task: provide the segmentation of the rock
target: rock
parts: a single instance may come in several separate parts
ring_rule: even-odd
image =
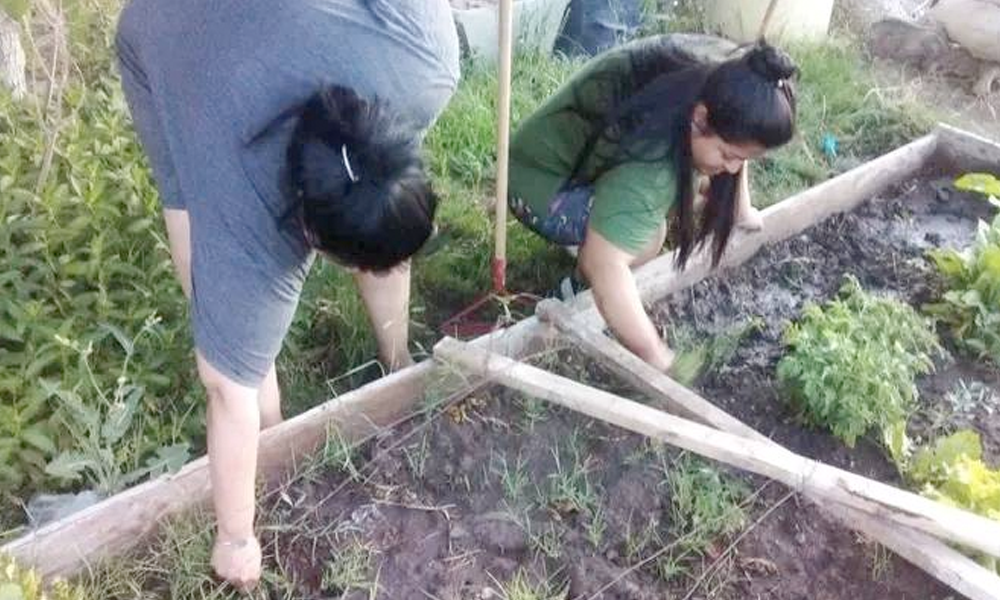
[[[835,19],[860,32],[867,32],[874,23],[889,18],[912,20],[919,18],[925,0],[837,0],[835,7]]]
[[[991,93],[994,85],[1000,78],[1000,0],[939,0],[928,14],[929,18],[944,29],[950,39],[958,44],[972,56],[983,61],[978,70],[974,91],[979,96],[986,96]]]
[[[898,19],[887,19],[871,25],[868,47],[870,53],[879,58],[894,60],[913,67],[923,73],[931,73],[967,79],[979,77],[981,61],[962,48],[950,42],[942,29],[932,25],[920,24]]]
[[[1000,62],[1000,0],[938,0],[937,4],[929,11],[928,16],[945,30],[949,38],[963,47],[972,55],[985,61]]]
[[[876,57],[895,60],[923,70],[934,61],[947,52],[948,41],[943,32],[937,28],[921,25],[901,19],[891,18],[876,22],[871,26],[868,45],[869,52]]]

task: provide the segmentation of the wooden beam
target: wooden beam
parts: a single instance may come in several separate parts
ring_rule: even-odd
[[[663,412],[496,354],[445,337],[434,348],[435,357],[458,366],[468,372],[616,425],[663,441],[710,458],[774,479],[815,499],[836,502],[874,516],[894,525],[917,529],[995,556],[1000,556],[1000,523],[798,455],[774,445],[716,430]]]
[[[778,445],[692,391],[651,367],[616,341],[573,315],[566,305],[556,300],[546,300],[538,305],[536,312],[540,319],[553,325],[589,356],[599,361],[653,400],[661,403],[667,410],[729,433]],[[858,531],[893,551],[956,591],[974,600],[1000,600],[1000,576],[936,539],[920,532],[886,525],[878,519],[856,510],[824,502],[814,501],[824,511],[847,527]]]
[[[126,552],[148,538],[164,518],[209,504],[211,489],[207,459],[203,457],[192,462],[175,474],[164,476],[119,493],[94,506],[50,524],[3,546],[0,551],[11,555],[21,563],[36,568],[44,577],[71,576],[100,561]],[[266,479],[279,476],[322,443],[330,427],[337,427],[346,440],[357,440],[390,423],[404,413],[421,397],[434,363],[426,361],[346,394],[263,432],[260,439],[258,469]]]
[[[992,140],[940,123],[935,131],[939,139],[939,152],[950,164],[952,168],[968,171],[989,170],[996,171],[1000,162],[1000,142]]]

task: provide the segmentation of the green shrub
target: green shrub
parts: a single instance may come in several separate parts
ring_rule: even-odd
[[[970,511],[1000,522],[1000,470],[990,467],[984,463],[982,446],[979,434],[970,430],[961,430],[919,450],[913,457],[906,472],[908,480],[926,496],[940,502]],[[982,561],[993,570],[1000,570],[996,558],[983,556]]]
[[[133,134],[119,83],[106,74],[86,85],[73,82],[62,95],[62,118],[54,138],[55,124],[45,124],[31,105],[0,96],[0,232],[0,418],[0,487],[9,489],[43,482],[45,465],[59,450],[74,448],[74,440],[55,416],[59,405],[40,381],[53,381],[62,389],[82,391],[85,404],[95,400],[86,390],[115,388],[123,357],[109,330],[137,331],[155,313],[163,319],[155,334],[133,350],[131,381],[145,390],[140,407],[147,427],[137,454],[147,456],[176,437],[194,433],[183,428],[184,415],[192,404],[189,392],[194,372],[183,296],[174,276],[162,229],[158,199],[143,156]],[[58,341],[59,337],[93,348],[89,359],[97,387],[82,378],[73,349]]]
[[[929,372],[933,366],[932,357],[940,348],[931,323],[907,305],[888,298],[880,298],[864,292],[857,280],[849,276],[835,299],[822,306],[810,305],[805,308],[801,320],[788,326],[783,339],[790,349],[777,366],[778,377],[810,424],[828,428],[848,445],[853,446],[858,438],[874,427],[891,437],[912,412],[917,393],[914,381],[917,374]]]
[[[980,222],[976,239],[972,246],[960,252],[950,249],[938,249],[930,253],[948,288],[941,301],[928,306],[927,310],[949,326],[958,345],[978,358],[991,360],[1000,366],[1000,213],[994,217],[991,224]]]

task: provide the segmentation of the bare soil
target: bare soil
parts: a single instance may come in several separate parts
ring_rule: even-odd
[[[297,581],[303,598],[370,598],[370,590],[339,588],[323,575],[328,565],[361,546],[371,553],[370,575],[378,582],[374,597],[401,600],[498,598],[501,585],[519,571],[568,589],[568,598],[650,600],[662,598],[812,600],[935,600],[956,596],[928,576],[853,533],[774,483],[735,473],[753,493],[747,523],[754,523],[729,553],[723,552],[734,538],[715,540],[698,552],[677,559],[672,576],[665,576],[662,549],[679,541],[667,476],[677,466],[678,454],[629,433],[558,408],[546,407],[507,390],[492,388],[478,393],[434,418],[407,422],[363,446],[353,464],[369,466],[353,479],[336,467],[319,471],[283,491],[273,509],[277,522],[297,525],[274,532],[270,545],[282,570]],[[977,219],[989,215],[986,203],[957,194],[932,177],[898,187],[850,214],[834,217],[793,239],[766,249],[742,267],[722,274],[663,301],[654,311],[661,325],[682,323],[706,337],[728,331],[752,316],[762,320],[762,329],[742,341],[728,364],[704,375],[697,386],[702,394],[791,449],[868,476],[899,483],[894,469],[876,444],[863,439],[851,450],[827,433],[803,427],[775,384],[774,367],[783,351],[779,339],[786,320],[796,318],[805,302],[827,300],[837,291],[844,273],[854,273],[868,290],[881,290],[918,305],[937,294],[935,277],[922,255],[933,245],[963,246],[971,240]],[[923,417],[914,420],[912,434],[926,438],[958,425],[975,427],[982,432],[990,460],[1000,458],[1000,416],[980,411],[941,421],[946,395],[959,380],[977,381],[1000,394],[1000,370],[958,358],[940,364],[936,373],[919,381]],[[636,396],[593,362],[565,350],[543,361],[543,367],[632,398]],[[600,519],[546,493],[558,478],[579,466],[600,506]],[[718,561],[697,590],[688,595],[701,575]],[[600,535],[594,535],[595,522],[605,526]]]

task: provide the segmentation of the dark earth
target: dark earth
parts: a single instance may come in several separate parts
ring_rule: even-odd
[[[502,584],[521,571],[533,582],[548,581],[574,599],[613,599],[936,600],[958,596],[915,568],[849,530],[778,485],[704,462],[745,485],[747,513],[742,540],[732,531],[686,554],[656,553],[683,536],[666,479],[687,458],[627,432],[499,388],[487,388],[456,404],[432,410],[365,443],[350,463],[361,472],[353,478],[336,453],[327,452],[327,462],[275,495],[268,521],[297,525],[278,529],[266,540],[283,571],[298,581],[303,598],[442,600],[503,598]],[[924,254],[935,245],[964,246],[972,240],[977,219],[991,215],[988,203],[956,192],[931,175],[894,188],[850,214],[836,216],[793,239],[765,249],[746,264],[670,297],[652,309],[663,329],[703,339],[727,333],[754,317],[760,325],[742,339],[724,364],[706,371],[696,385],[702,395],[794,451],[877,479],[899,484],[897,472],[874,440],[861,439],[853,450],[826,432],[804,427],[775,384],[775,365],[782,354],[781,331],[806,303],[833,298],[845,273],[854,273],[865,289],[891,294],[916,306],[934,298],[940,287]],[[1000,370],[953,355],[940,361],[936,373],[919,380],[921,411],[911,424],[911,436],[925,440],[969,425],[981,432],[989,461],[995,464],[1000,454],[1000,418],[990,404],[1000,393]],[[564,350],[542,357],[540,366],[617,393],[641,399],[602,369],[576,353]],[[323,574],[330,562],[359,552],[368,558],[367,580],[376,582],[374,589],[340,587]],[[546,494],[560,474],[576,474],[576,484],[592,491],[600,508]],[[955,407],[947,395],[961,381],[993,399],[971,407]],[[594,523],[604,523],[602,534],[593,536]]]

